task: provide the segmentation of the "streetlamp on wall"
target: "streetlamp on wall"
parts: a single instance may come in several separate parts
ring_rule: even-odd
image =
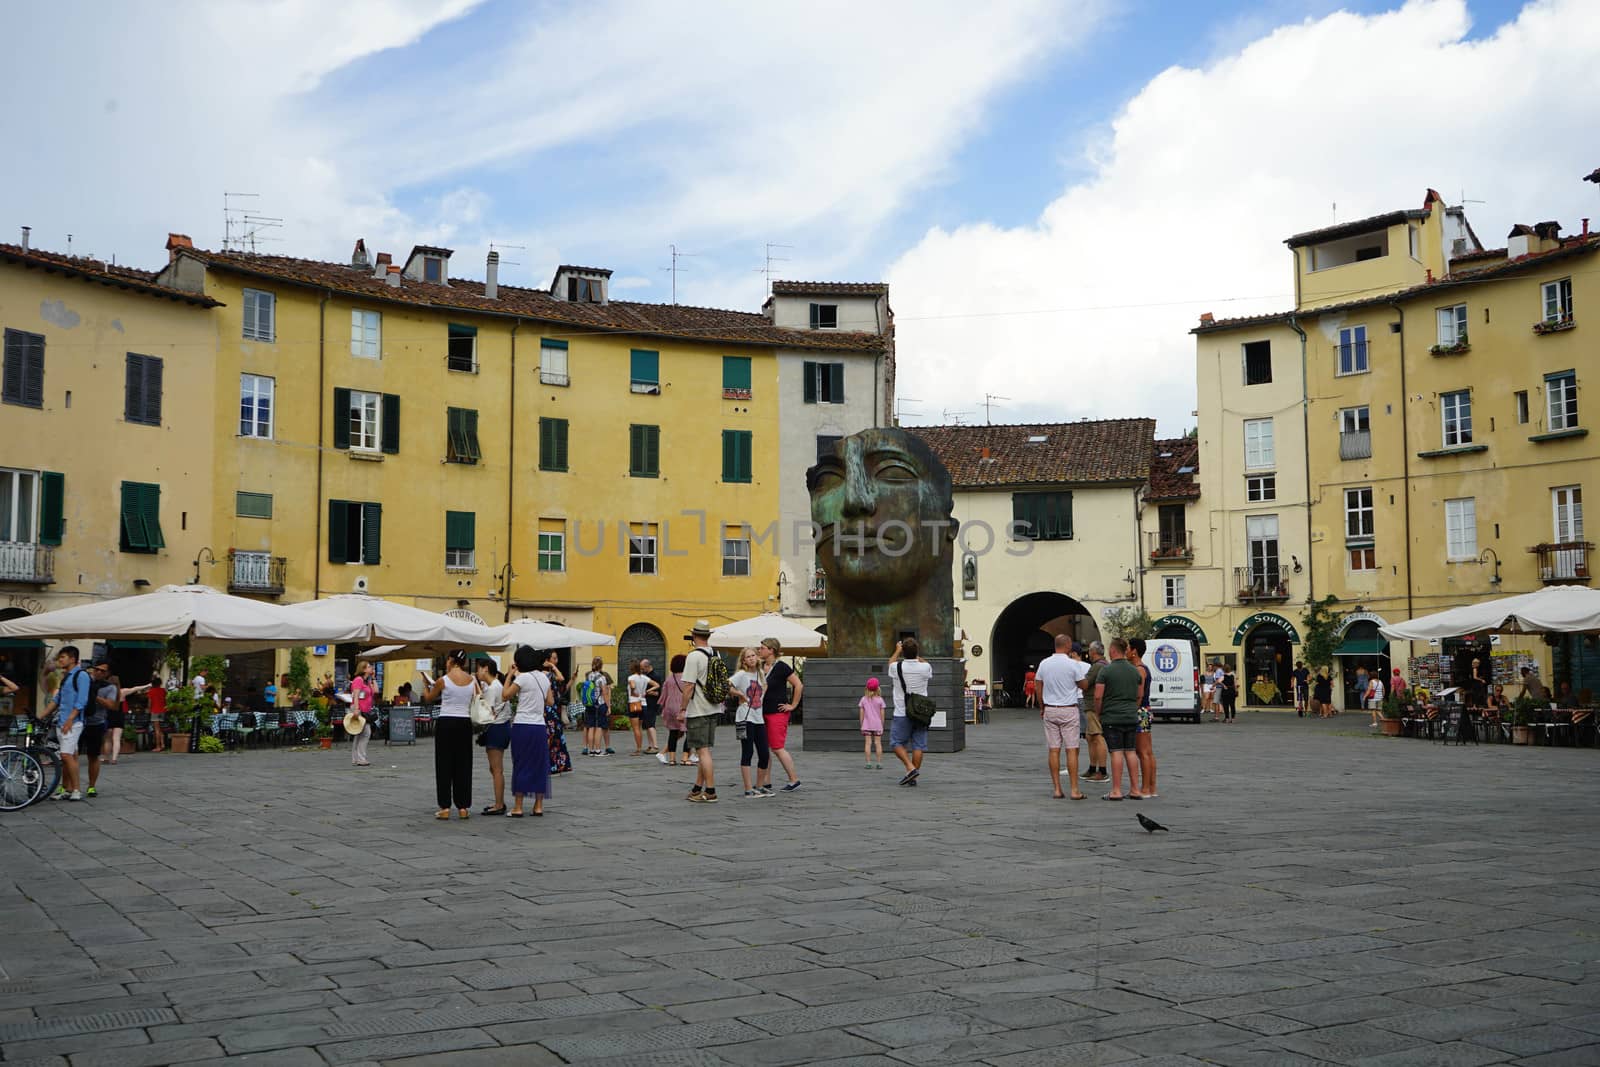
[[[515,576],[511,563],[507,562],[495,575],[498,590],[504,603],[504,609],[503,622],[509,623],[509,617],[511,608],[510,601],[510,586],[512,580]]]
[[[197,585],[201,584],[201,576],[200,567],[203,560],[213,566],[218,562],[211,548],[207,546],[200,549],[193,563],[195,571],[191,584]]]

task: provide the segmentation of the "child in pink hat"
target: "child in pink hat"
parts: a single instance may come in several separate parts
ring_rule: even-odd
[[[861,730],[864,736],[864,753],[867,769],[882,769],[882,734],[885,703],[881,695],[879,679],[875,677],[868,679],[863,696],[859,702]]]

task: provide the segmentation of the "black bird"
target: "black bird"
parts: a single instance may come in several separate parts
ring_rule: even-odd
[[[1170,832],[1167,828],[1138,812],[1137,818],[1141,826],[1149,833],[1160,831]]]

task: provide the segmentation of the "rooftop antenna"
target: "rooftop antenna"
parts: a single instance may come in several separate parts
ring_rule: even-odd
[[[522,251],[527,251],[526,246],[519,245],[490,242],[489,249],[491,252],[501,249],[512,249]],[[510,261],[503,258],[500,261],[502,265],[509,266],[522,265],[517,261]]]
[[[234,202],[240,199],[259,198],[260,194],[224,191],[225,232],[223,250],[258,252],[258,243],[280,240],[266,235],[263,231],[282,228],[283,218],[257,214],[248,207]]]
[[[658,269],[665,271],[670,271],[672,280],[671,290],[672,294],[671,302],[675,305],[677,301],[676,296],[676,278],[679,270],[687,270],[687,266],[680,267],[678,262],[680,258],[699,256],[699,253],[688,253],[677,251],[675,244],[669,244],[671,259],[671,266]]]
[[[943,416],[947,423],[957,426],[963,425],[961,419],[971,413],[967,411],[953,411],[946,408],[943,412]]]
[[[1001,405],[995,405],[993,401],[1008,401],[1012,398],[991,394],[985,394],[984,401],[986,424],[992,424],[991,407]]]
[[[72,256],[72,248],[73,234],[69,233],[67,235],[67,255]]]
[[[899,425],[905,412],[904,405],[908,403],[913,404],[921,404],[920,399],[902,396],[896,396],[895,419],[895,424]]]
[[[1467,198],[1463,187],[1460,195],[1459,206],[1463,206],[1468,203],[1472,203],[1483,204],[1487,203],[1486,201]]]
[[[771,285],[774,263],[790,262],[788,258],[773,255],[773,249],[794,249],[792,245],[769,242],[765,246],[765,265],[761,268],[756,268],[755,272],[764,274],[766,286],[766,295],[771,295]]]
[[[1331,209],[1331,221],[1336,223],[1337,219],[1337,202],[1332,202]]]

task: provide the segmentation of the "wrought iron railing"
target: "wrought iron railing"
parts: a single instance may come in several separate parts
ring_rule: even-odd
[[[231,559],[229,588],[230,592],[279,595],[285,591],[286,569],[286,558],[274,557],[267,553],[240,551],[230,552]]]
[[[39,584],[53,584],[53,547],[28,542],[0,542],[0,582]]]
[[[1543,543],[1530,547],[1529,552],[1537,556],[1541,580],[1547,584],[1582,583],[1590,580],[1589,552],[1595,547],[1589,541],[1570,541],[1569,542]]]
[[[1289,597],[1286,576],[1279,567],[1234,567],[1235,581],[1239,603],[1249,603],[1263,601],[1286,601]]]
[[[1372,454],[1371,437],[1370,431],[1348,431],[1340,433],[1340,460],[1348,460],[1370,458]]]
[[[1192,531],[1182,530],[1177,531],[1167,530],[1156,532],[1147,532],[1147,550],[1151,562],[1180,561],[1188,561],[1193,559],[1194,551]]]

